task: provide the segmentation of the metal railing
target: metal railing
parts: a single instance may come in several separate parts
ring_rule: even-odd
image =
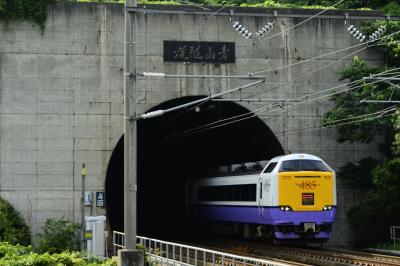
[[[123,232],[113,231],[113,243],[112,241],[113,247],[113,252],[114,256],[116,256],[119,249],[124,249],[125,247],[124,243],[125,243],[124,239],[125,235]]]
[[[396,249],[396,241],[399,240],[400,240],[400,226],[391,226],[390,228],[390,232],[391,240],[393,240],[393,248]]]
[[[216,265],[226,265],[233,266],[237,265],[244,266],[286,266],[290,264],[268,260],[236,255],[202,248],[149,238],[145,237],[137,236],[138,241],[144,248],[147,262],[159,265],[181,265],[185,266],[194,265],[196,266],[201,265],[215,266]],[[113,238],[114,256],[118,250],[124,248],[124,233],[115,231],[113,233]]]

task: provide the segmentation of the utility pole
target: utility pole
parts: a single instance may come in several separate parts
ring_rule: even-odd
[[[136,244],[136,205],[137,183],[137,124],[136,119],[131,119],[136,117],[136,35],[136,12],[129,11],[129,8],[137,7],[137,3],[136,0],[126,0],[125,5],[125,42],[124,47],[125,51],[124,66],[124,102],[125,106],[124,135],[124,221],[125,247],[128,249],[134,249]]]
[[[81,183],[82,181],[81,190],[81,250],[82,252],[85,248],[84,243],[85,245],[85,178],[87,174],[87,172],[85,164],[83,162],[81,169]]]
[[[137,218],[137,140],[136,103],[136,67],[137,61],[136,56],[137,44],[136,40],[137,30],[137,13],[135,9],[137,6],[137,0],[125,0],[124,11],[124,106],[124,184],[124,231],[125,235],[124,242],[125,249],[119,251],[119,265],[123,266],[138,265],[144,265],[144,259],[143,252],[136,250]]]

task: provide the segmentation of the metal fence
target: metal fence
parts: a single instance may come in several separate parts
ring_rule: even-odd
[[[259,266],[286,266],[290,264],[268,260],[235,255],[192,246],[174,243],[145,237],[137,236],[138,242],[144,247],[146,256],[146,261],[150,263],[150,265],[154,264],[161,265],[181,265],[185,266],[192,265],[198,266],[199,265],[226,265],[233,266],[237,265],[244,266],[250,266],[254,265]],[[114,255],[116,255],[118,250],[124,248],[124,233],[115,231],[113,233],[113,239]]]
[[[396,241],[400,240],[400,226],[391,226],[390,229],[391,240],[393,240],[393,248],[396,249]]]

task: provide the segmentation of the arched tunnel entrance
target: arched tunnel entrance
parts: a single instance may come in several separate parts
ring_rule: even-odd
[[[186,179],[207,175],[209,170],[220,165],[265,160],[284,153],[282,146],[267,125],[260,119],[256,117],[218,127],[211,128],[217,124],[209,124],[233,116],[244,115],[250,111],[234,102],[209,101],[198,106],[190,107],[172,112],[160,117],[138,121],[138,234],[150,237],[168,237],[169,235],[186,234],[189,227],[189,220],[186,215],[185,200],[185,189]],[[107,213],[112,230],[123,231],[123,136],[112,153],[107,172],[106,183]],[[201,96],[189,96],[165,102],[149,110],[166,109],[199,99]],[[207,124],[209,126],[192,132],[190,130]]]

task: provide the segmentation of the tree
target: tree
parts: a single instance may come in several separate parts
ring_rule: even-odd
[[[363,99],[386,100],[400,100],[400,89],[381,82],[373,84],[363,80],[354,84],[347,93],[337,94],[331,99],[335,105],[332,110],[325,115],[323,123],[327,126],[335,125],[335,121],[350,118],[351,123],[339,124],[337,128],[339,142],[354,141],[367,143],[378,137],[382,139],[382,150],[386,158],[380,163],[367,158],[362,160],[356,164],[351,163],[345,166],[339,174],[349,183],[356,187],[369,189],[366,199],[348,212],[349,219],[353,234],[354,244],[359,246],[374,245],[388,240],[389,226],[400,223],[400,174],[400,115],[399,111],[393,116],[397,106],[393,104],[385,105],[360,103]],[[352,65],[346,67],[341,73],[341,79],[347,79],[352,82],[386,70],[390,74],[390,70],[400,66],[399,58],[400,54],[400,35],[396,34],[378,42],[380,49],[386,53],[386,67],[372,67],[356,56]],[[400,30],[400,23],[391,23],[386,24],[387,34],[391,34]],[[363,31],[369,33],[374,32],[381,23],[365,25]],[[370,119],[357,119],[361,117]],[[395,72],[389,75],[393,76]]]
[[[12,205],[5,200],[0,197],[0,241],[4,241],[13,244],[30,245],[30,232],[29,227],[25,223],[23,219],[19,213],[14,209]]]
[[[38,238],[37,251],[43,253],[47,252],[51,254],[56,253],[60,253],[67,250],[71,251],[78,249],[77,232],[80,226],[65,220],[48,219],[45,223],[42,228],[42,233],[38,234]]]
[[[371,157],[367,157],[362,159],[356,163],[351,162],[342,167],[338,173],[338,177],[345,181],[349,185],[353,187],[361,188],[366,189],[370,189],[374,187],[372,172],[376,167],[378,165],[379,161]]]

